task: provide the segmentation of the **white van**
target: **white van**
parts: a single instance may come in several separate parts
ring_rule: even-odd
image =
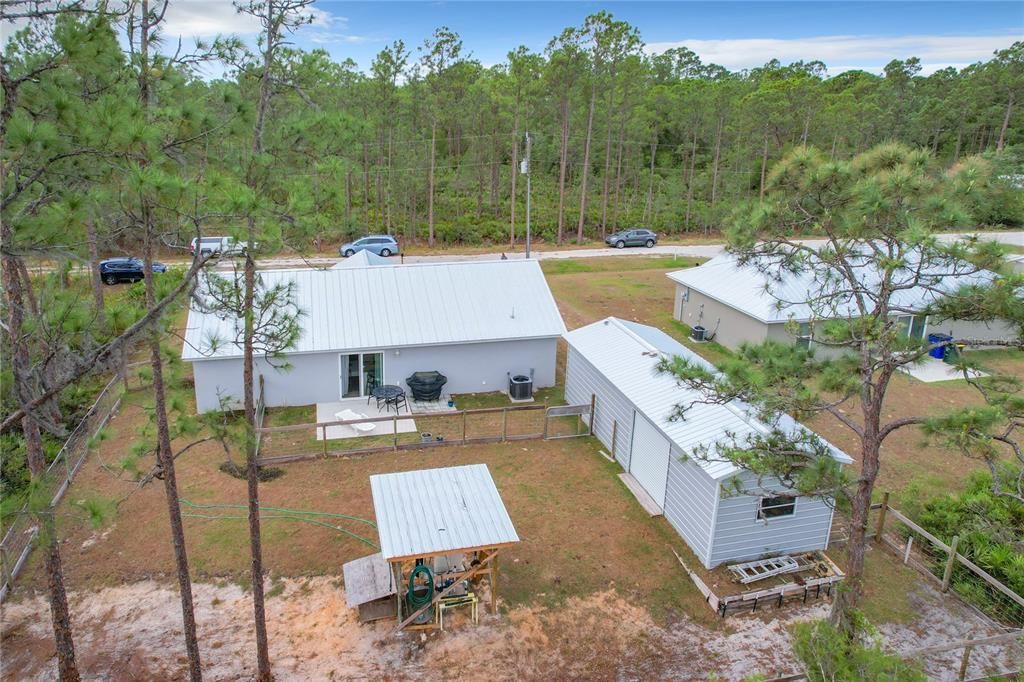
[[[193,238],[190,245],[191,252],[193,256],[205,256],[211,254],[215,256],[236,256],[245,255],[246,251],[246,245],[236,240],[232,237],[226,237],[214,236],[212,237],[202,237],[201,239]]]

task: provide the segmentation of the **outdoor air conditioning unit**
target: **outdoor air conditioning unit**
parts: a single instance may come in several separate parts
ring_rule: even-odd
[[[705,342],[706,330],[704,326],[698,325],[692,328],[690,336],[693,341],[698,342]]]
[[[509,384],[508,391],[510,399],[514,401],[528,401],[532,399],[533,380],[531,370],[531,376],[521,374],[513,375],[509,374]]]

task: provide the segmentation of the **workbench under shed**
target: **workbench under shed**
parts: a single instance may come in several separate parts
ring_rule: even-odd
[[[399,627],[404,627],[416,617],[417,613],[407,613],[403,596],[407,578],[417,565],[428,561],[436,567],[442,556],[445,572],[435,575],[435,581],[448,585],[435,593],[432,605],[463,581],[488,577],[490,585],[490,603],[492,612],[496,612],[497,602],[498,552],[503,548],[520,541],[487,466],[483,464],[469,465],[375,475],[369,477],[383,560],[389,564],[399,596],[398,603]]]

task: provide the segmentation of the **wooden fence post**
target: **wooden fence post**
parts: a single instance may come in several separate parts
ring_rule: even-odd
[[[508,407],[503,408],[503,415],[501,439],[503,443],[506,439],[507,432],[508,412]]]
[[[905,550],[904,554],[903,563],[906,564],[908,563],[912,548],[913,540],[913,535],[908,536]]]
[[[881,506],[876,526],[876,532],[875,536],[877,541],[881,541],[884,531],[884,527],[889,504],[890,493],[887,490],[883,495]]]
[[[326,434],[327,426],[325,425],[321,425],[323,446],[322,451],[324,459],[327,457],[327,438]]]
[[[467,437],[467,410],[463,408],[462,413],[462,444],[465,445]]]
[[[950,546],[949,552],[942,579],[941,591],[944,592],[948,591],[949,586],[956,561],[959,536],[953,536]]]
[[[549,431],[549,418],[550,420],[549,411],[550,408],[545,408],[544,419],[543,440],[547,440]]]
[[[396,413],[393,419],[393,449],[397,451],[398,441],[398,433],[397,426],[398,414],[396,409]]]
[[[590,406],[589,431],[588,435],[593,436],[594,432],[595,406],[596,408],[596,394],[592,394]]]
[[[969,643],[964,647],[964,651],[962,656],[957,678],[957,682],[964,682],[968,668],[969,661],[972,651],[973,645]],[[973,635],[968,635],[967,639],[972,640],[974,639]]]

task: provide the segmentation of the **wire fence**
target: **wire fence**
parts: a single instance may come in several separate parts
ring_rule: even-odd
[[[571,438],[591,435],[592,404],[571,406],[521,405],[503,407],[384,415],[355,419],[273,426],[258,428],[259,455],[258,464],[264,466],[311,459],[350,456],[400,450],[524,440]]]
[[[53,509],[61,500],[87,456],[96,438],[111,416],[118,409],[125,392],[145,387],[145,377],[139,376],[143,363],[137,363],[126,366],[109,380],[66,441],[42,477],[43,499],[47,500],[47,512]],[[3,530],[3,537],[0,544],[0,602],[6,597],[33,548],[40,527],[27,502],[20,510],[13,514],[9,524]]]

